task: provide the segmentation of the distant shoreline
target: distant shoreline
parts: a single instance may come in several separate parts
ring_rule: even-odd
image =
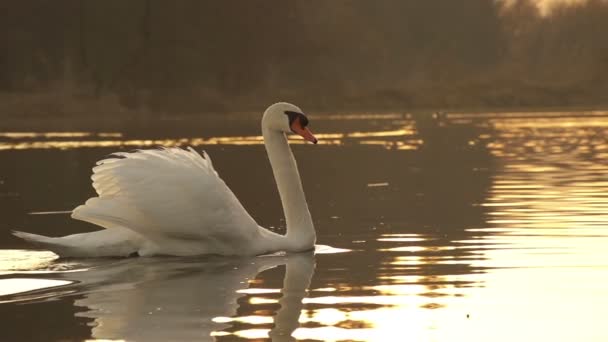
[[[84,130],[94,132],[120,129],[125,126],[133,126],[153,122],[169,122],[187,120],[194,120],[202,123],[209,122],[220,124],[225,120],[227,125],[231,120],[253,120],[259,117],[262,113],[250,110],[242,111],[211,111],[196,113],[166,113],[135,111],[123,111],[119,114],[101,115],[96,115],[73,113],[63,113],[59,115],[53,115],[49,113],[42,115],[12,116],[4,112],[0,113],[0,131],[8,132],[15,131],[53,131]],[[350,110],[344,109],[334,111],[309,109],[307,111],[311,116],[338,115],[352,115],[375,114],[382,115],[391,114],[414,115],[429,115],[440,112],[450,115],[481,116],[533,117],[541,113],[547,118],[553,117],[557,118],[569,113],[584,117],[593,116],[608,116],[608,106],[588,106],[570,107],[541,106],[537,107],[487,108],[456,108],[452,109],[440,108],[391,108]]]

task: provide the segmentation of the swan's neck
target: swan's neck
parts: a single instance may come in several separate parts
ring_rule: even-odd
[[[301,251],[310,249],[314,247],[316,236],[310,213],[306,201],[296,162],[284,133],[264,128],[262,130],[266,149],[278,189],[282,204],[286,221],[287,231],[286,237],[289,250],[294,251]]]

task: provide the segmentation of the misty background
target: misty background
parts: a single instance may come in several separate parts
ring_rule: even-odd
[[[38,0],[34,1],[2,1],[0,5],[0,117],[123,115],[127,113],[192,113],[261,110],[270,103],[282,100],[303,104],[309,110],[393,110],[424,109],[465,110],[565,107],[598,107],[608,105],[608,1],[556,2],[541,10],[533,0],[424,0],[245,1],[153,0],[67,1]]]

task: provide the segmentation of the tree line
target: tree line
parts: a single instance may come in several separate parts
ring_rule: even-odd
[[[321,109],[446,108],[493,108],[606,105],[608,99],[608,0],[596,0],[557,4],[543,14],[532,0],[424,0],[325,0],[202,1],[198,0],[163,1],[159,0],[37,0],[1,2],[0,10],[0,103],[19,104],[15,96],[54,94],[49,101],[60,92],[62,101],[115,98],[125,108],[162,111],[203,112],[209,110],[248,110],[281,99],[302,103]]]

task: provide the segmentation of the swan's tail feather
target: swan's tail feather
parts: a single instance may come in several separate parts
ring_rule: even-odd
[[[63,244],[56,238],[50,237],[29,233],[18,231],[12,231],[12,234],[15,236],[31,243],[42,248],[50,250],[56,254],[63,256],[72,256],[73,252],[72,248]]]
[[[12,234],[39,247],[49,250],[62,257],[106,257],[110,256],[114,257],[121,256],[125,257],[133,255],[138,252],[139,247],[139,243],[131,232],[122,229],[116,230],[108,230],[104,229],[99,231],[70,235],[62,237],[50,237],[18,231],[13,231]]]
[[[19,231],[15,231],[15,230],[11,233],[15,236],[27,241],[35,243],[49,243],[51,238],[45,236]]]

